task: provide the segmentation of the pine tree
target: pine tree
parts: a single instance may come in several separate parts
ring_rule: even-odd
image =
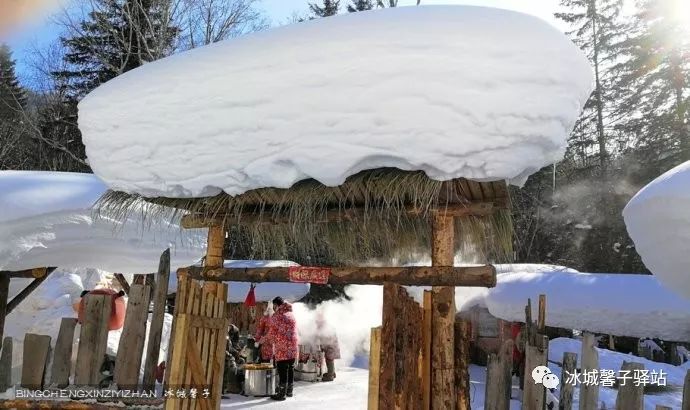
[[[616,67],[623,72],[619,86],[620,90],[628,90],[624,103],[633,112],[620,127],[622,131],[634,135],[635,156],[647,165],[647,174],[642,179],[648,179],[677,164],[690,159],[690,30],[682,14],[681,0],[646,0],[641,3],[632,25],[630,38],[623,43],[623,51],[628,58]]]
[[[70,68],[66,70],[55,72],[54,76],[62,83],[67,83],[73,96],[79,97],[87,93],[102,83],[143,64],[163,57],[171,53],[174,40],[179,31],[176,27],[171,26],[167,20],[166,1],[146,0],[97,0],[97,5],[88,15],[88,19],[81,22],[77,35],[60,40],[68,51],[64,57]]]
[[[569,34],[575,43],[586,52],[593,66],[595,77],[595,90],[585,106],[583,114],[576,125],[570,141],[570,151],[582,159],[582,165],[587,166],[592,151],[596,152],[601,175],[606,175],[610,139],[607,133],[610,123],[607,114],[611,112],[614,96],[611,84],[613,80],[612,73],[609,69],[613,64],[612,60],[616,57],[616,48],[622,29],[620,16],[623,0],[561,0],[561,6],[567,8],[568,12],[556,13],[557,18],[569,24],[573,29]]]
[[[347,8],[348,12],[352,13],[354,12],[370,10],[374,8],[374,5],[373,0],[352,0],[350,5],[348,3]]]
[[[25,91],[21,86],[15,72],[15,62],[12,58],[12,54],[10,48],[5,44],[0,44],[0,121],[4,122],[15,121],[21,118],[21,112],[26,105],[26,95]]]
[[[316,3],[309,3],[309,7],[312,13],[312,18],[326,17],[331,16],[338,14],[340,6],[340,0],[323,0],[321,7]]]

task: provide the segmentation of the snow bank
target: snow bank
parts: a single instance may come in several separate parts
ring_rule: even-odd
[[[267,282],[265,283],[258,283],[255,289],[255,295],[257,302],[262,302],[269,301],[278,296],[282,297],[289,302],[294,302],[300,300],[309,292],[310,284],[296,283]],[[295,262],[280,260],[275,261],[255,260],[226,260],[223,265],[228,268],[246,268],[298,266]],[[249,291],[251,283],[246,282],[228,282],[228,302],[233,303],[239,303],[244,301]],[[172,294],[177,291],[177,277],[176,272],[172,272],[170,276],[169,287],[168,292]]]
[[[670,170],[657,178],[642,189],[632,198],[623,210],[623,215],[628,232],[635,244],[636,249],[648,269],[669,289],[690,299],[690,270],[688,266],[688,257],[690,250],[690,160]]]
[[[106,190],[105,185],[94,175],[73,173],[0,171],[0,266],[0,270],[19,270],[45,266],[58,266],[62,268],[97,268],[112,272],[148,273],[157,271],[161,251],[171,247],[171,266],[187,266],[200,259],[204,251],[206,234],[204,229],[185,231],[181,230],[178,225],[162,221],[146,225],[141,222],[140,215],[133,216],[125,221],[116,221],[106,216],[94,217],[91,206]]]
[[[481,181],[507,179],[519,184],[533,172],[562,158],[567,138],[592,88],[592,73],[586,57],[562,32],[536,17],[511,11],[471,6],[423,6],[347,14],[280,27],[183,52],[130,71],[98,87],[79,103],[79,124],[92,170],[114,189],[151,196],[190,197],[215,195],[222,190],[232,195],[262,187],[288,188],[297,181],[312,177],[331,187],[343,183],[346,177],[362,170],[386,167],[424,171],[432,178],[440,180],[463,177]]]
[[[548,326],[593,331],[621,336],[642,337],[652,337],[670,341],[690,341],[690,328],[686,325],[690,319],[690,302],[669,291],[652,275],[619,274],[597,274],[562,272],[538,272],[523,271],[498,274],[497,286],[487,292],[484,302],[492,315],[508,321],[524,321],[524,308],[529,297],[533,300],[533,318],[537,315],[537,302],[539,294],[547,294],[547,310],[546,321]]]

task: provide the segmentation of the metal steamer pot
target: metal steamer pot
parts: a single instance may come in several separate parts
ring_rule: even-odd
[[[268,368],[255,367],[245,368],[244,394],[248,396],[262,397],[265,396],[271,396],[276,393],[277,377],[277,373],[276,369],[272,367]]]
[[[295,380],[314,382],[320,380],[322,373],[323,354],[321,351],[319,346],[307,345],[299,345],[299,355],[295,365]]]

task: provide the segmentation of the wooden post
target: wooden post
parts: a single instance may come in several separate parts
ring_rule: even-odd
[[[77,318],[62,318],[53,356],[53,360],[51,374],[51,380],[50,384],[59,388],[63,388],[69,385],[69,379],[71,371],[72,355],[74,339],[74,335],[77,322]]]
[[[582,373],[595,370],[598,371],[598,353],[595,346],[595,338],[593,334],[586,332],[583,336],[582,342],[581,365]],[[597,385],[589,384],[580,384],[579,407],[580,410],[598,410],[598,405],[599,388]]]
[[[380,360],[379,393],[379,409],[385,409],[394,404],[395,400],[396,356],[395,358],[397,340],[396,335],[397,330],[396,309],[397,294],[395,285],[390,283],[385,283],[383,290],[383,301]]]
[[[369,365],[368,403],[368,410],[379,410],[379,382],[380,370],[381,348],[381,327],[371,328],[370,350]]]
[[[123,274],[119,273],[115,273],[114,276],[120,285],[125,294],[129,296],[130,286]]]
[[[536,345],[526,344],[525,351],[525,377],[523,393],[522,410],[543,410],[545,403],[545,388],[543,384],[537,383],[532,379],[531,374],[532,370],[538,366],[547,366],[547,354],[548,338],[545,336],[540,336],[537,340]]]
[[[424,291],[423,296],[423,310],[422,333],[421,383],[422,399],[422,409],[429,410],[431,401],[431,368],[432,324],[433,292],[429,291]]]
[[[631,376],[628,380],[624,380],[619,386],[616,401],[616,410],[644,410],[644,386],[640,384],[636,386],[633,380],[633,374],[645,368],[641,363],[628,362],[624,362],[621,370],[625,371],[629,371]]]
[[[497,354],[489,354],[487,366],[485,389],[485,397],[484,410],[509,410],[510,402],[510,392],[512,387],[510,383],[510,379],[505,377],[505,362],[501,353]]]
[[[74,385],[97,385],[100,381],[100,371],[105,355],[107,346],[108,326],[112,304],[110,295],[100,295],[88,294],[85,296],[84,309],[84,318],[81,327],[75,371]]]
[[[539,334],[545,334],[546,328],[546,295],[542,294],[539,297],[538,313],[537,330]]]
[[[455,410],[469,410],[469,397],[465,397],[467,386],[458,385],[456,389],[454,352],[455,344],[455,302],[454,298],[455,292],[453,287],[433,287],[432,332],[431,408],[435,410]],[[454,217],[443,214],[434,214],[432,218],[432,266],[454,266]]]
[[[526,331],[525,343],[534,345],[535,340],[534,336],[534,329],[532,319],[531,299],[528,298],[527,304],[525,308],[525,327],[523,331]]]
[[[114,381],[120,390],[137,390],[143,352],[146,334],[146,326],[148,315],[150,288],[148,285],[135,284],[130,287],[130,291],[123,330],[119,341],[118,352],[127,352],[124,354],[118,354],[116,358],[114,376]]]
[[[572,410],[574,387],[573,383],[567,383],[569,373],[570,374],[574,374],[576,369],[577,361],[577,353],[564,352],[562,364],[562,369],[560,381],[560,387],[559,410]]]
[[[468,319],[462,319],[454,323],[454,343],[455,341],[454,357],[455,369],[454,369],[458,400],[456,404],[457,409],[470,409],[470,386],[469,373],[470,353],[469,349],[470,343],[470,323]]]
[[[223,254],[225,239],[225,231],[222,225],[214,225],[209,227],[208,234],[206,259],[204,265],[212,267],[222,267],[224,263]]]
[[[0,275],[0,340],[2,340],[4,333],[4,326],[7,313],[7,308],[9,288],[10,276],[6,274],[2,274],[4,275]]]
[[[5,337],[3,341],[2,348],[2,353],[0,357],[0,393],[4,393],[12,384],[12,367],[13,345],[13,339],[10,337]]]
[[[45,372],[50,354],[50,349],[51,337],[46,335],[42,335],[27,333],[24,339],[21,381],[21,386],[28,389],[37,390],[43,389]]]
[[[682,410],[690,410],[690,370],[688,370],[684,379],[684,383],[682,401]]]
[[[152,315],[147,347],[146,350],[144,372],[142,386],[144,390],[152,390],[155,386],[155,372],[158,364],[160,343],[161,341],[167,296],[169,282],[170,268],[170,249],[166,249],[161,256],[156,280],[153,311]]]

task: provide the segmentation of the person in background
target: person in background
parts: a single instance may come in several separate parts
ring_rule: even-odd
[[[234,325],[230,325],[226,349],[226,366],[224,379],[225,389],[228,393],[238,394],[242,392],[244,379],[242,368],[244,361],[240,356],[239,341],[239,329]]]
[[[324,354],[327,370],[323,375],[321,380],[325,382],[333,381],[336,377],[334,360],[340,359],[340,353],[337,335],[335,329],[327,323],[322,312],[319,312],[316,318],[317,334],[317,342],[319,343],[321,350]]]
[[[257,326],[255,336],[257,347],[260,351],[259,356],[259,362],[265,363],[271,361],[273,357],[273,346],[270,342],[262,344],[260,342],[264,336],[268,334],[270,327],[270,322],[273,315],[273,306],[271,302],[268,302],[267,307]]]
[[[272,300],[276,311],[271,318],[270,323],[269,332],[258,342],[262,345],[269,343],[273,344],[274,356],[277,367],[279,379],[279,383],[276,394],[270,397],[274,400],[283,401],[287,397],[293,397],[294,364],[298,353],[298,342],[296,325],[296,321],[292,311],[292,306],[280,297],[277,297]]]

